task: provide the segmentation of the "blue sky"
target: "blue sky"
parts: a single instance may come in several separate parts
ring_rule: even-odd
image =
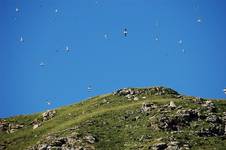
[[[119,88],[127,87],[164,86],[170,87],[183,94],[209,98],[226,98],[222,90],[226,85],[226,23],[226,2],[221,0],[124,0],[20,0],[0,0],[0,15],[1,19],[0,28],[0,98],[0,117],[32,113],[74,103],[92,96],[111,92]],[[128,28],[128,36],[124,38],[123,33],[124,28]],[[92,92],[87,91],[88,85],[92,85]],[[51,101],[51,105],[47,105],[47,101]],[[19,40],[23,37],[23,43]],[[39,65],[44,62],[44,66]]]

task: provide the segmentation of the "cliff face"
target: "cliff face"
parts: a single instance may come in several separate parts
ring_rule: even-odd
[[[32,115],[11,117],[0,120],[0,149],[23,149],[38,150],[55,149],[64,150],[68,149],[85,150],[101,149],[105,150],[110,149],[114,150],[119,149],[164,149],[168,150],[191,149],[225,149],[226,145],[226,101],[222,100],[213,100],[181,95],[177,92],[169,88],[159,87],[152,87],[150,88],[129,88],[121,89],[111,94],[98,96],[82,102],[72,105],[45,112]]]

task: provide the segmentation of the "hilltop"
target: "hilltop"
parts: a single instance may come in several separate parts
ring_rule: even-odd
[[[36,150],[48,150],[52,149],[63,150],[71,149],[80,150],[132,150],[145,149],[168,150],[205,149],[209,150],[216,149],[225,149],[226,145],[226,100],[208,99],[182,95],[173,89],[162,87],[150,87],[148,88],[126,88],[118,90],[110,94],[100,95],[72,105],[30,115],[23,115],[7,118],[0,119],[0,150],[6,149],[21,150],[19,149]]]

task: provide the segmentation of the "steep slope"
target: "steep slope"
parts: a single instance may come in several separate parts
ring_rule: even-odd
[[[0,120],[0,149],[31,149],[29,150],[64,149],[88,150],[97,149],[109,150],[126,149],[165,149],[169,150],[184,149],[225,149],[226,145],[226,101],[222,100],[213,100],[181,95],[169,88],[159,87],[152,87],[150,88],[132,88],[122,89],[110,94],[98,96],[76,104],[41,113],[25,116],[17,116]]]

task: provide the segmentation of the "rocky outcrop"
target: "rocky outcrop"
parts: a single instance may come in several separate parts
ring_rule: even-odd
[[[173,95],[177,96],[180,94],[178,93],[172,89],[163,87],[152,87],[150,88],[137,89],[135,88],[126,88],[120,89],[115,92],[114,91],[114,95],[123,96],[128,97],[126,98],[130,99],[143,94],[150,95],[157,95],[155,96],[162,95]]]
[[[145,101],[142,105],[141,110],[141,112],[147,112],[153,109],[157,108],[157,105],[156,105],[152,103],[145,103]]]
[[[54,110],[49,110],[45,112],[42,114],[42,117],[43,121],[46,121],[54,117],[56,113],[56,111]]]
[[[76,133],[73,133],[72,135],[64,137],[60,137],[50,136],[46,137],[46,138],[43,142],[39,142],[34,146],[27,149],[32,150],[53,150],[51,149],[66,150],[70,149],[79,150],[94,150],[95,148],[93,144],[96,142],[97,142],[97,138],[92,135],[88,134],[89,135],[82,136]]]
[[[24,127],[24,125],[15,123],[8,122],[4,121],[0,121],[0,132],[14,133],[15,132],[20,129]]]

